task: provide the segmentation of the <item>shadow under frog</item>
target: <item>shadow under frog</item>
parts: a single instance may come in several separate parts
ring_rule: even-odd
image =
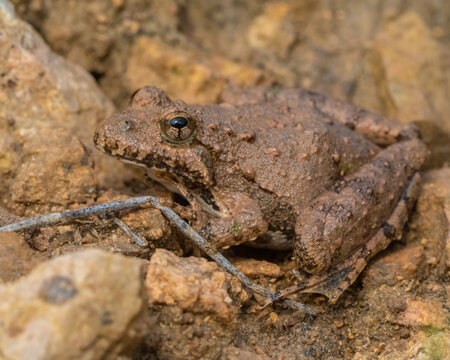
[[[173,101],[160,89],[150,86],[139,89],[132,97],[129,109],[113,115],[99,125],[95,132],[94,141],[98,149],[123,161],[145,167],[151,177],[172,191],[187,197],[197,215],[193,226],[217,247],[222,248],[260,239],[269,247],[284,247],[289,243],[294,249],[294,257],[300,268],[312,275],[307,280],[282,292],[286,294],[299,290],[325,294],[333,303],[362,271],[370,258],[400,236],[409,212],[417,196],[420,183],[420,169],[428,153],[414,125],[398,123],[340,101],[301,89],[285,89],[275,93],[266,88],[240,90],[224,95],[223,103],[204,106],[187,104],[182,101]]]

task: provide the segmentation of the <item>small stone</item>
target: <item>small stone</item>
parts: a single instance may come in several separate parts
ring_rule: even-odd
[[[229,287],[230,276],[218,268],[214,262],[209,262],[205,259],[193,257],[185,258],[178,257],[169,251],[161,249],[157,249],[150,260],[146,280],[146,286],[150,306],[157,304],[164,304],[170,306],[176,306],[184,310],[199,313],[209,313],[227,321],[236,321],[237,308],[231,304],[227,300],[230,296],[227,290]]]
[[[269,277],[276,278],[282,275],[281,269],[277,264],[262,260],[250,259],[239,259],[234,261],[235,266],[240,270],[246,275],[250,277]]]
[[[272,148],[267,148],[265,151],[265,153],[271,155],[275,157],[279,157],[280,155],[280,153],[278,149],[271,147]]]
[[[225,360],[270,360],[273,359],[264,354],[259,354],[255,353],[235,347],[231,346],[230,346],[225,349],[222,352],[220,359]]]
[[[445,327],[448,323],[447,317],[441,304],[435,299],[406,299],[406,308],[403,314],[398,321],[401,324],[411,326],[421,325],[422,326],[430,326],[437,329]]]

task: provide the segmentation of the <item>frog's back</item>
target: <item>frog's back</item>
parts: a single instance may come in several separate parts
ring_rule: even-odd
[[[212,123],[205,125],[216,129],[216,137],[207,136],[211,141],[210,146],[220,150],[216,170],[216,179],[219,186],[239,189],[248,181],[249,192],[256,198],[264,198],[260,190],[272,194],[271,199],[264,200],[285,204],[297,213],[325,189],[331,188],[338,178],[355,171],[380,149],[377,146],[345,126],[317,110],[309,100],[306,92],[299,90],[285,90],[273,97],[263,97],[256,100],[236,101],[236,105],[226,104],[205,108],[205,112],[212,112],[204,119]]]

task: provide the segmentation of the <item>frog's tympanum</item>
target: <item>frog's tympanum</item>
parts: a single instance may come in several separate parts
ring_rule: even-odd
[[[294,257],[300,268],[312,275],[308,279],[296,288],[326,294],[332,302],[353,282],[371,257],[400,235],[409,211],[417,196],[420,180],[419,170],[428,153],[414,126],[395,122],[343,102],[301,89],[277,89],[257,88],[223,95],[223,103],[204,106],[187,104],[182,101],[172,101],[160,88],[144,87],[132,96],[130,107],[104,121],[96,130],[94,140],[100,150],[124,161],[145,167],[151,177],[172,191],[188,197],[191,204],[198,213],[194,227],[215,245],[222,248],[246,242],[262,246],[284,248],[288,246],[294,247]]]

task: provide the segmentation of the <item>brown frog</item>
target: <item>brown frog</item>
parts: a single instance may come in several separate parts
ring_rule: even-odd
[[[204,106],[187,104],[181,101],[172,101],[160,88],[144,87],[135,92],[127,110],[113,115],[98,126],[95,132],[94,141],[98,149],[123,161],[145,167],[151,177],[173,191],[185,196],[199,215],[194,226],[217,247],[225,247],[257,239],[256,244],[276,242],[278,247],[293,246],[295,260],[311,277],[290,290],[303,290],[323,293],[333,302],[353,282],[371,257],[400,235],[410,209],[416,198],[420,181],[419,171],[426,157],[427,151],[414,126],[391,121],[375,114],[307,90],[257,88],[232,92],[223,96],[223,103]]]

